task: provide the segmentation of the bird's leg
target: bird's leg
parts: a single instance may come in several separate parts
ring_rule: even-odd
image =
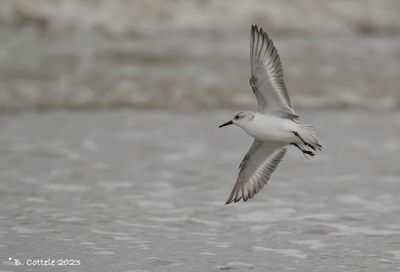
[[[293,131],[293,134],[300,139],[303,143],[305,145],[309,147],[315,151],[316,149],[314,146],[308,143],[295,131]]]
[[[315,155],[312,151],[308,150],[306,150],[302,148],[297,144],[295,143],[290,143],[293,145],[303,152],[304,155],[314,156]]]

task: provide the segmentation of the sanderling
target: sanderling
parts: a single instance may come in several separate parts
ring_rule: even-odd
[[[240,111],[235,114],[233,119],[219,126],[223,127],[234,123],[255,139],[252,145],[239,166],[239,174],[233,189],[226,203],[236,202],[241,199],[245,201],[252,198],[268,181],[271,175],[285,154],[288,145],[292,145],[302,151],[305,156],[314,156],[316,150],[321,150],[317,134],[312,126],[299,124],[299,117],[292,108],[288,93],[284,82],[282,65],[277,51],[267,33],[255,26],[251,26],[250,39],[250,53],[251,75],[249,81],[258,102],[258,112],[246,111]]]

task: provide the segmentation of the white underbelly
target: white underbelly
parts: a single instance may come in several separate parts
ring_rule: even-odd
[[[297,139],[292,132],[297,130],[297,124],[291,120],[287,119],[282,119],[277,117],[263,116],[256,116],[252,123],[245,129],[248,134],[261,141],[277,141],[290,143]]]

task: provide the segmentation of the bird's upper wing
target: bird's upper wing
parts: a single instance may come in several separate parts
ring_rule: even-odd
[[[258,111],[265,113],[268,112],[283,115],[287,115],[291,118],[297,118],[297,115],[292,108],[289,96],[283,78],[283,70],[279,55],[272,41],[269,37],[266,32],[256,26],[252,26],[250,40],[250,53],[251,77],[249,81],[258,102]]]
[[[226,203],[236,202],[242,199],[245,201],[252,198],[268,181],[272,173],[278,165],[286,152],[286,148],[282,146],[282,143],[274,142],[262,142],[255,139],[248,152],[239,166],[240,170],[239,174],[233,189]]]

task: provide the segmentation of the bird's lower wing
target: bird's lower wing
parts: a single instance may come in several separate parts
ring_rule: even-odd
[[[261,142],[257,140],[254,140],[253,144],[240,165],[240,171],[233,189],[228,199],[225,204],[228,204],[233,202],[237,202],[242,199],[245,201],[252,198],[255,194],[261,190],[263,186],[267,183],[271,176],[271,175],[276,168],[286,152],[286,148],[282,146],[282,143],[270,142]]]

